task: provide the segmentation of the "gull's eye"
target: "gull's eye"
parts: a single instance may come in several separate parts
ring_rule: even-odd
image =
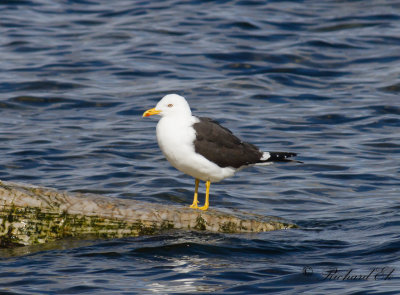
[[[173,104],[169,104],[167,105],[169,108],[173,107]]]

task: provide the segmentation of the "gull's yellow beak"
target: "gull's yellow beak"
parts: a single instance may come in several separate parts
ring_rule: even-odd
[[[160,114],[162,112],[159,110],[155,110],[157,109],[153,108],[151,109],[150,109],[144,112],[142,117],[148,117],[148,116]]]

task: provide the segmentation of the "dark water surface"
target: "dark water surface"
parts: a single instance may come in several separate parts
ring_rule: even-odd
[[[299,152],[303,165],[289,164],[243,170],[234,177],[212,186],[211,206],[282,217],[299,225],[301,229],[249,235],[229,235],[198,232],[172,232],[157,236],[105,241],[61,241],[53,244],[0,251],[0,289],[3,294],[171,294],[191,293],[258,294],[268,293],[295,294],[400,294],[400,207],[399,199],[400,119],[400,5],[398,1],[114,1],[20,1],[0,1],[0,179],[24,182],[74,191],[89,191],[113,196],[170,204],[191,204],[195,180],[173,169],[159,152],[155,136],[156,119],[142,119],[141,114],[167,93],[178,93],[187,96],[195,114],[213,117],[240,136],[264,149]]]

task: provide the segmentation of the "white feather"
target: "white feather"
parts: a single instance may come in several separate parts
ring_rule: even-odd
[[[217,182],[234,175],[236,169],[229,167],[222,168],[207,159],[201,155],[195,152],[194,143],[196,136],[193,124],[198,122],[197,118],[191,115],[190,108],[185,99],[178,95],[167,95],[157,104],[156,109],[161,111],[161,118],[157,125],[157,140],[160,148],[170,164],[179,170],[195,178],[205,181]]]

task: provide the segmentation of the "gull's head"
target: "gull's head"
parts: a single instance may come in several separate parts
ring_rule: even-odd
[[[169,116],[191,116],[191,111],[189,105],[184,97],[176,94],[168,94],[161,99],[154,108],[148,110],[143,113],[143,117],[147,117],[152,115]]]

